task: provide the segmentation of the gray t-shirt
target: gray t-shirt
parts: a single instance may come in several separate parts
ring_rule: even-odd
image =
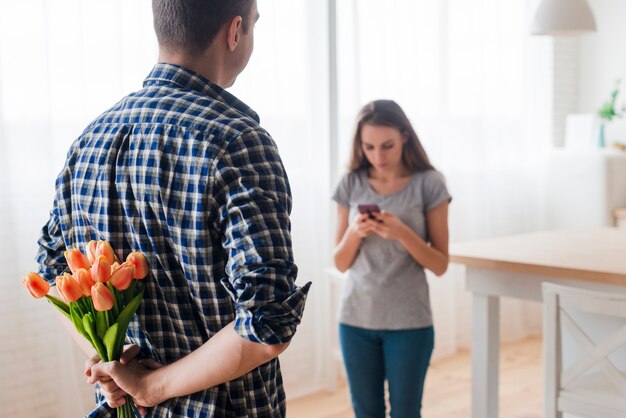
[[[339,323],[368,329],[389,330],[420,328],[432,325],[428,285],[423,267],[417,263],[398,241],[385,239],[375,234],[371,234],[362,240],[360,248],[348,274],[343,293],[339,316]],[[425,214],[443,202],[451,200],[443,176],[435,170],[415,173],[405,187],[398,192],[388,195],[380,195],[370,187],[366,170],[344,175],[332,197],[337,203],[350,209],[350,223],[358,214],[357,204],[377,204],[381,209],[393,213],[414,230],[419,236],[428,241]]]

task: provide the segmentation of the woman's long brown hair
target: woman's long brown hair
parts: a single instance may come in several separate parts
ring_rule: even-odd
[[[428,157],[415,131],[406,115],[402,109],[395,101],[389,100],[375,100],[365,105],[358,114],[356,127],[353,139],[353,146],[351,159],[349,165],[349,172],[355,172],[364,169],[368,169],[372,166],[365,156],[362,149],[362,144],[361,133],[363,125],[369,125],[393,127],[399,130],[402,135],[406,137],[407,141],[403,144],[402,161],[405,167],[412,173],[433,169]]]

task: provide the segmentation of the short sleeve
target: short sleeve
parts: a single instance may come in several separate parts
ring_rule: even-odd
[[[338,184],[334,193],[332,196],[332,199],[339,204],[349,209],[350,203],[350,190],[352,189],[351,184],[351,178],[350,174],[345,174]]]
[[[427,213],[445,201],[451,202],[452,198],[448,191],[445,180],[442,174],[435,170],[431,170],[426,173],[423,184],[423,195],[425,211]]]

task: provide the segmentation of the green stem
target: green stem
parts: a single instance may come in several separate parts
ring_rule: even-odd
[[[141,416],[138,411],[130,395],[126,395],[125,400],[126,398],[126,403],[120,407],[116,408],[118,418],[138,418]]]
[[[120,311],[118,303],[118,292],[113,285],[109,282],[108,281],[107,286],[111,293],[114,301],[113,312],[115,318],[116,320],[118,316]]]
[[[127,407],[127,403],[125,403],[125,404],[121,406],[116,408],[117,418],[127,418],[129,417],[127,413],[128,409]]]
[[[89,306],[87,302],[86,301],[87,298],[86,297],[82,297],[77,300],[77,304],[80,309],[81,316],[82,316],[89,312]]]
[[[92,298],[87,298],[87,304],[89,309],[94,317],[95,317],[96,313],[95,307],[94,307]]]

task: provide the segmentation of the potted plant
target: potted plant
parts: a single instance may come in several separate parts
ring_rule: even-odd
[[[598,129],[598,147],[606,147],[604,127],[606,122],[612,121],[615,117],[622,117],[626,111],[626,105],[625,103],[619,111],[615,108],[621,82],[621,79],[616,80],[614,88],[611,92],[609,101],[605,102],[598,111],[599,122]]]

